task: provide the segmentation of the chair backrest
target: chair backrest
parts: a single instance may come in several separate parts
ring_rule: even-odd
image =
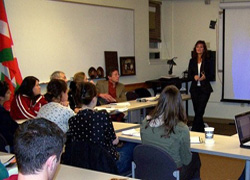
[[[10,148],[7,142],[7,141],[4,136],[0,133],[0,151],[5,152],[11,153],[10,152]]]
[[[62,163],[65,164],[78,167],[109,173],[116,174],[118,174],[118,172],[115,160],[112,157],[108,152],[108,151],[101,146],[100,145],[89,142],[85,142],[81,141],[74,142],[68,141],[65,147],[65,151],[62,157]]]
[[[151,97],[151,93],[147,90],[149,89],[143,88],[137,88],[136,90],[135,88],[135,93],[140,97],[138,98]]]
[[[126,97],[128,101],[131,100],[135,100],[139,97],[136,93],[132,91],[128,91],[126,94]]]
[[[135,165],[132,165],[132,175],[133,173],[134,178],[137,178],[145,180],[174,180],[179,179],[179,172],[177,168],[176,164],[170,155],[165,151],[157,147],[149,145],[139,145],[134,149],[134,153],[133,156]]]

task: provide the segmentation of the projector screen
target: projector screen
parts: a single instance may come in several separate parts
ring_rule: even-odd
[[[239,102],[250,102],[250,23],[249,19],[250,15],[250,6],[243,6],[245,7],[236,6],[232,6],[232,7],[224,9],[223,28],[223,84],[222,101]],[[238,3],[233,3],[235,5]]]

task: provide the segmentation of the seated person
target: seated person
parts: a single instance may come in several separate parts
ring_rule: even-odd
[[[109,114],[105,111],[95,112],[94,108],[97,102],[97,93],[95,85],[91,83],[81,83],[77,86],[76,103],[81,106],[81,109],[76,116],[70,118],[69,123],[68,140],[69,138],[72,142],[77,141],[82,141],[95,143],[100,145],[107,150],[116,162],[119,173],[123,173],[131,169],[131,165],[133,154],[133,150],[136,144],[132,143],[126,143],[123,147],[117,148],[114,146],[118,144],[119,140],[114,131],[113,125],[109,118]]]
[[[189,129],[187,125],[186,126],[187,120],[186,115],[183,107],[181,95],[178,89],[174,85],[168,86],[162,91],[157,105],[150,115],[147,116],[141,125],[141,135],[142,143],[156,146],[163,149],[165,151],[173,158],[176,164],[178,169],[180,169],[180,174],[181,180],[188,180],[194,178],[200,179],[200,168],[201,164],[200,159],[198,153],[191,153],[190,148],[190,138]]]
[[[52,73],[50,77],[50,80],[55,79],[59,79],[64,80],[67,84],[67,79],[65,73],[61,71],[56,71]]]
[[[10,148],[12,151],[13,144],[14,134],[17,128],[18,128],[18,124],[11,118],[10,113],[10,112],[6,110],[3,106],[4,102],[8,101],[10,98],[11,92],[9,89],[8,84],[4,81],[0,81],[0,119],[0,134],[4,137],[7,142],[8,146],[9,144],[11,148]],[[6,151],[4,150],[0,149],[3,151]]]
[[[73,80],[70,84],[70,90],[68,94],[69,97],[68,98],[69,104],[71,109],[76,113],[79,111],[80,107],[77,107],[75,102],[76,84],[79,83],[84,82],[88,82],[87,76],[86,76],[84,72],[79,72],[74,75]],[[95,82],[91,81],[89,82],[93,83]]]
[[[99,99],[100,97],[100,102],[101,104],[105,104],[115,102],[122,102],[127,101],[125,93],[125,88],[123,84],[119,83],[119,73],[117,69],[113,69],[109,71],[108,74],[107,80],[98,80],[96,86]]]
[[[64,72],[60,71],[56,71],[52,73],[50,77],[50,80],[55,79],[60,79],[65,81],[67,85],[67,83],[68,81]],[[69,101],[67,100],[68,101],[64,101],[60,102],[63,106],[68,106],[69,105]]]
[[[49,102],[45,105],[41,107],[37,115],[37,117],[42,117],[47,119],[53,122],[59,126],[63,131],[65,133],[67,132],[68,128],[68,122],[69,118],[75,115],[75,114],[71,108],[70,110],[70,106],[66,107],[60,104],[60,102],[69,100],[68,99],[68,90],[67,85],[64,80],[58,79],[54,79],[49,82],[49,83],[47,87],[47,93],[44,95],[46,100]]]
[[[27,76],[29,77],[25,77],[22,83],[15,93],[15,96],[11,104],[11,109],[10,114],[11,116],[14,120],[27,119],[33,118],[37,116],[37,113],[42,106],[48,102],[43,98],[45,97],[41,95],[41,89],[39,84],[39,80],[36,77],[32,76]]]
[[[41,179],[52,180],[55,174],[57,168],[60,162],[61,155],[65,141],[66,140],[64,134],[60,128],[54,123],[43,118],[37,118],[25,122],[21,124],[16,133],[14,142],[15,154],[18,170],[18,175],[14,175],[10,176],[7,180],[30,180]]]
[[[98,97],[98,104],[105,104],[117,102],[122,102],[127,101],[125,93],[125,88],[123,84],[119,83],[119,73],[117,69],[111,69],[108,74],[107,80],[103,80],[97,81],[97,82],[96,86],[99,99]],[[125,120],[124,118],[125,114],[123,113],[115,113],[117,114],[112,114],[111,117],[112,121],[124,122]]]

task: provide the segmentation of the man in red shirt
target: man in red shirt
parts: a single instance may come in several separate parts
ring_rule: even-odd
[[[119,73],[117,69],[113,69],[109,71],[108,75],[107,80],[99,80],[96,85],[97,90],[99,99],[101,104],[105,104],[115,102],[122,102],[126,101],[125,88],[123,84],[119,83],[119,77],[120,77]]]
[[[96,85],[98,96],[99,97],[98,100],[100,104],[105,104],[117,102],[122,102],[127,101],[125,93],[125,88],[123,84],[121,83],[119,83],[119,77],[120,77],[119,73],[117,69],[113,69],[109,71],[108,75],[107,80],[102,80],[98,81]],[[125,121],[124,116],[125,116],[124,113],[118,113],[111,115],[112,122],[113,121],[119,121],[117,122]]]
[[[60,162],[61,155],[65,141],[65,136],[62,130],[54,123],[43,118],[38,118],[27,121],[20,125],[17,131],[16,131],[14,143],[15,155],[17,163],[18,171],[18,175],[13,175],[6,179],[7,180],[52,180],[55,174],[57,168]]]

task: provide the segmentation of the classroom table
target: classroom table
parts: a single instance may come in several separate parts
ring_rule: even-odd
[[[116,133],[126,130],[133,128],[137,128],[140,127],[140,124],[127,123],[119,122],[112,122],[113,124],[114,129]]]
[[[250,180],[250,149],[242,148],[240,146],[239,140],[237,136],[229,136],[219,135],[215,134],[214,137],[215,143],[211,145],[205,144],[206,143],[196,144],[191,144],[191,151],[194,152],[202,153],[212,155],[220,156],[239,159],[247,161],[246,162],[246,169],[245,174],[246,180]],[[120,140],[137,143],[141,143],[141,137],[137,137],[133,136],[124,135],[120,132],[116,134],[118,136]],[[190,137],[197,136],[198,136],[204,140],[205,138],[205,134],[203,133],[196,132],[190,131]],[[140,128],[137,128],[136,131],[140,132]]]
[[[121,176],[100,172],[87,169],[70,166],[66,165],[60,164],[56,175],[55,176],[54,180],[73,180],[71,179],[78,180],[84,180],[82,179],[91,180],[129,180],[134,178],[132,178]]]
[[[137,124],[131,123],[115,122],[112,122],[113,124],[114,129],[116,133],[121,131],[133,128],[137,128],[141,125]],[[23,120],[17,121],[18,124],[21,124],[26,121],[30,119],[27,119]]]
[[[93,180],[91,179],[98,180],[129,180],[134,178],[125,177],[117,175],[100,172],[87,169],[70,166],[62,164],[60,164],[55,175],[54,180],[72,180],[70,179],[79,180],[85,179],[88,180]],[[5,152],[0,152],[0,158],[1,162],[4,162],[11,158],[13,155],[14,154],[3,153]]]
[[[115,109],[115,110],[119,111],[119,109],[123,109],[127,108],[128,116],[128,122],[131,122],[131,111],[138,110],[143,110],[143,118],[147,117],[146,116],[146,108],[153,107],[155,107],[157,105],[158,101],[153,101],[139,102],[135,100],[131,100],[133,101],[128,101],[126,102],[130,105],[123,105],[127,103],[122,102],[120,106],[119,103],[115,103],[107,104],[99,106],[97,107],[100,108],[107,109],[107,110],[111,109]],[[184,101],[186,101],[192,98],[191,97],[189,94],[181,94],[183,102]],[[141,99],[143,99],[142,97]]]

